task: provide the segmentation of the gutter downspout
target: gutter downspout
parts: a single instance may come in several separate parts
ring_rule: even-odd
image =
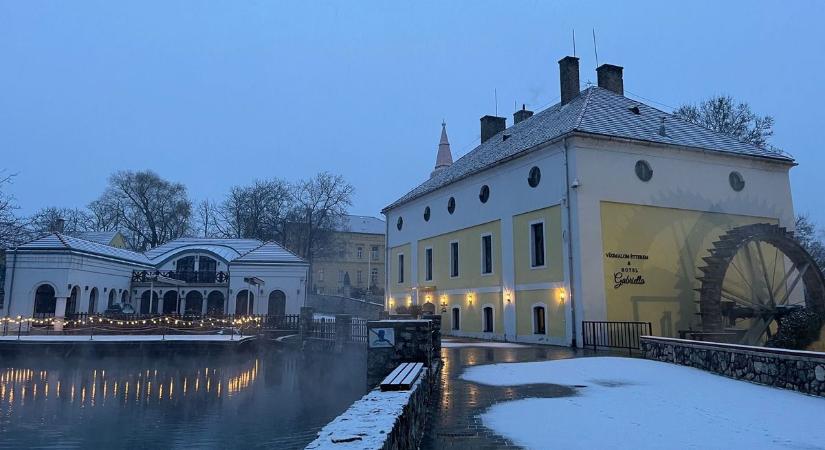
[[[571,346],[577,348],[577,334],[576,311],[576,307],[574,291],[574,272],[573,255],[572,236],[571,234],[572,226],[570,200],[570,192],[571,194],[570,184],[568,154],[569,148],[566,136],[563,140],[564,153],[565,187],[565,199],[564,203],[567,214],[566,227],[567,225],[567,236],[568,263],[569,283],[568,287],[569,291],[569,299],[571,311],[571,327],[572,335]]]

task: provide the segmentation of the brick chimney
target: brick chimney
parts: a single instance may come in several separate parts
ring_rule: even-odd
[[[51,232],[63,233],[64,232],[65,224],[65,220],[62,218],[57,218],[52,224],[51,229],[52,227]]]
[[[564,105],[568,103],[578,95],[580,91],[579,78],[579,59],[571,56],[566,56],[559,61],[561,97],[561,104]]]
[[[488,115],[484,115],[480,120],[481,128],[481,143],[483,143],[498,133],[506,129],[506,118]]]
[[[514,124],[517,124],[530,117],[534,114],[532,111],[526,110],[525,105],[523,105],[521,110],[517,111],[514,115]]]
[[[624,95],[623,84],[623,67],[609,64],[603,64],[597,68],[597,76],[598,86],[611,91],[620,95]]]

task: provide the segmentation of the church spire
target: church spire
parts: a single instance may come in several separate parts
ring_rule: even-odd
[[[452,165],[453,161],[446,130],[446,124],[443,120],[440,140],[437,154],[436,163],[434,169],[431,173],[430,179],[442,170]]]

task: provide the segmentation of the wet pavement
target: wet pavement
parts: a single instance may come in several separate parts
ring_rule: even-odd
[[[421,449],[481,450],[519,447],[481,424],[480,415],[495,403],[526,398],[562,397],[576,394],[572,388],[548,384],[516,386],[488,386],[461,380],[460,376],[466,368],[477,365],[501,363],[555,360],[594,355],[591,351],[575,350],[565,347],[543,346],[525,346],[517,348],[484,348],[485,341],[462,339],[461,342],[479,343],[480,347],[442,348],[443,365],[439,381],[439,391],[435,397],[435,403],[431,406],[424,437],[421,445]]]

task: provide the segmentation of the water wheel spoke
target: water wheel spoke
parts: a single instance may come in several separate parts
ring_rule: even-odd
[[[796,276],[793,281],[787,289],[778,305],[785,305],[788,299],[796,287],[796,286],[810,266],[810,263],[806,263],[798,272]]]
[[[722,288],[722,297],[744,306],[749,307],[760,310],[764,310],[765,309],[764,305],[758,303],[754,303],[746,299],[742,296],[736,294],[727,289]]]
[[[761,245],[759,241],[755,241],[755,245],[757,250],[758,259],[759,259],[766,286],[766,287],[771,305],[775,305],[775,298],[773,294],[773,290],[771,284],[771,280],[769,280],[767,267],[765,263],[764,257]]]
[[[742,281],[751,293],[751,296],[761,304],[763,303],[760,298],[756,295],[756,291],[753,286],[749,281],[749,277],[745,276],[744,272],[736,265],[735,261],[731,260],[730,266],[734,268],[739,275]]]
[[[746,345],[760,344],[759,339],[769,328],[775,317],[771,316],[767,318],[759,317],[752,319],[751,326],[744,335],[741,342]]]

